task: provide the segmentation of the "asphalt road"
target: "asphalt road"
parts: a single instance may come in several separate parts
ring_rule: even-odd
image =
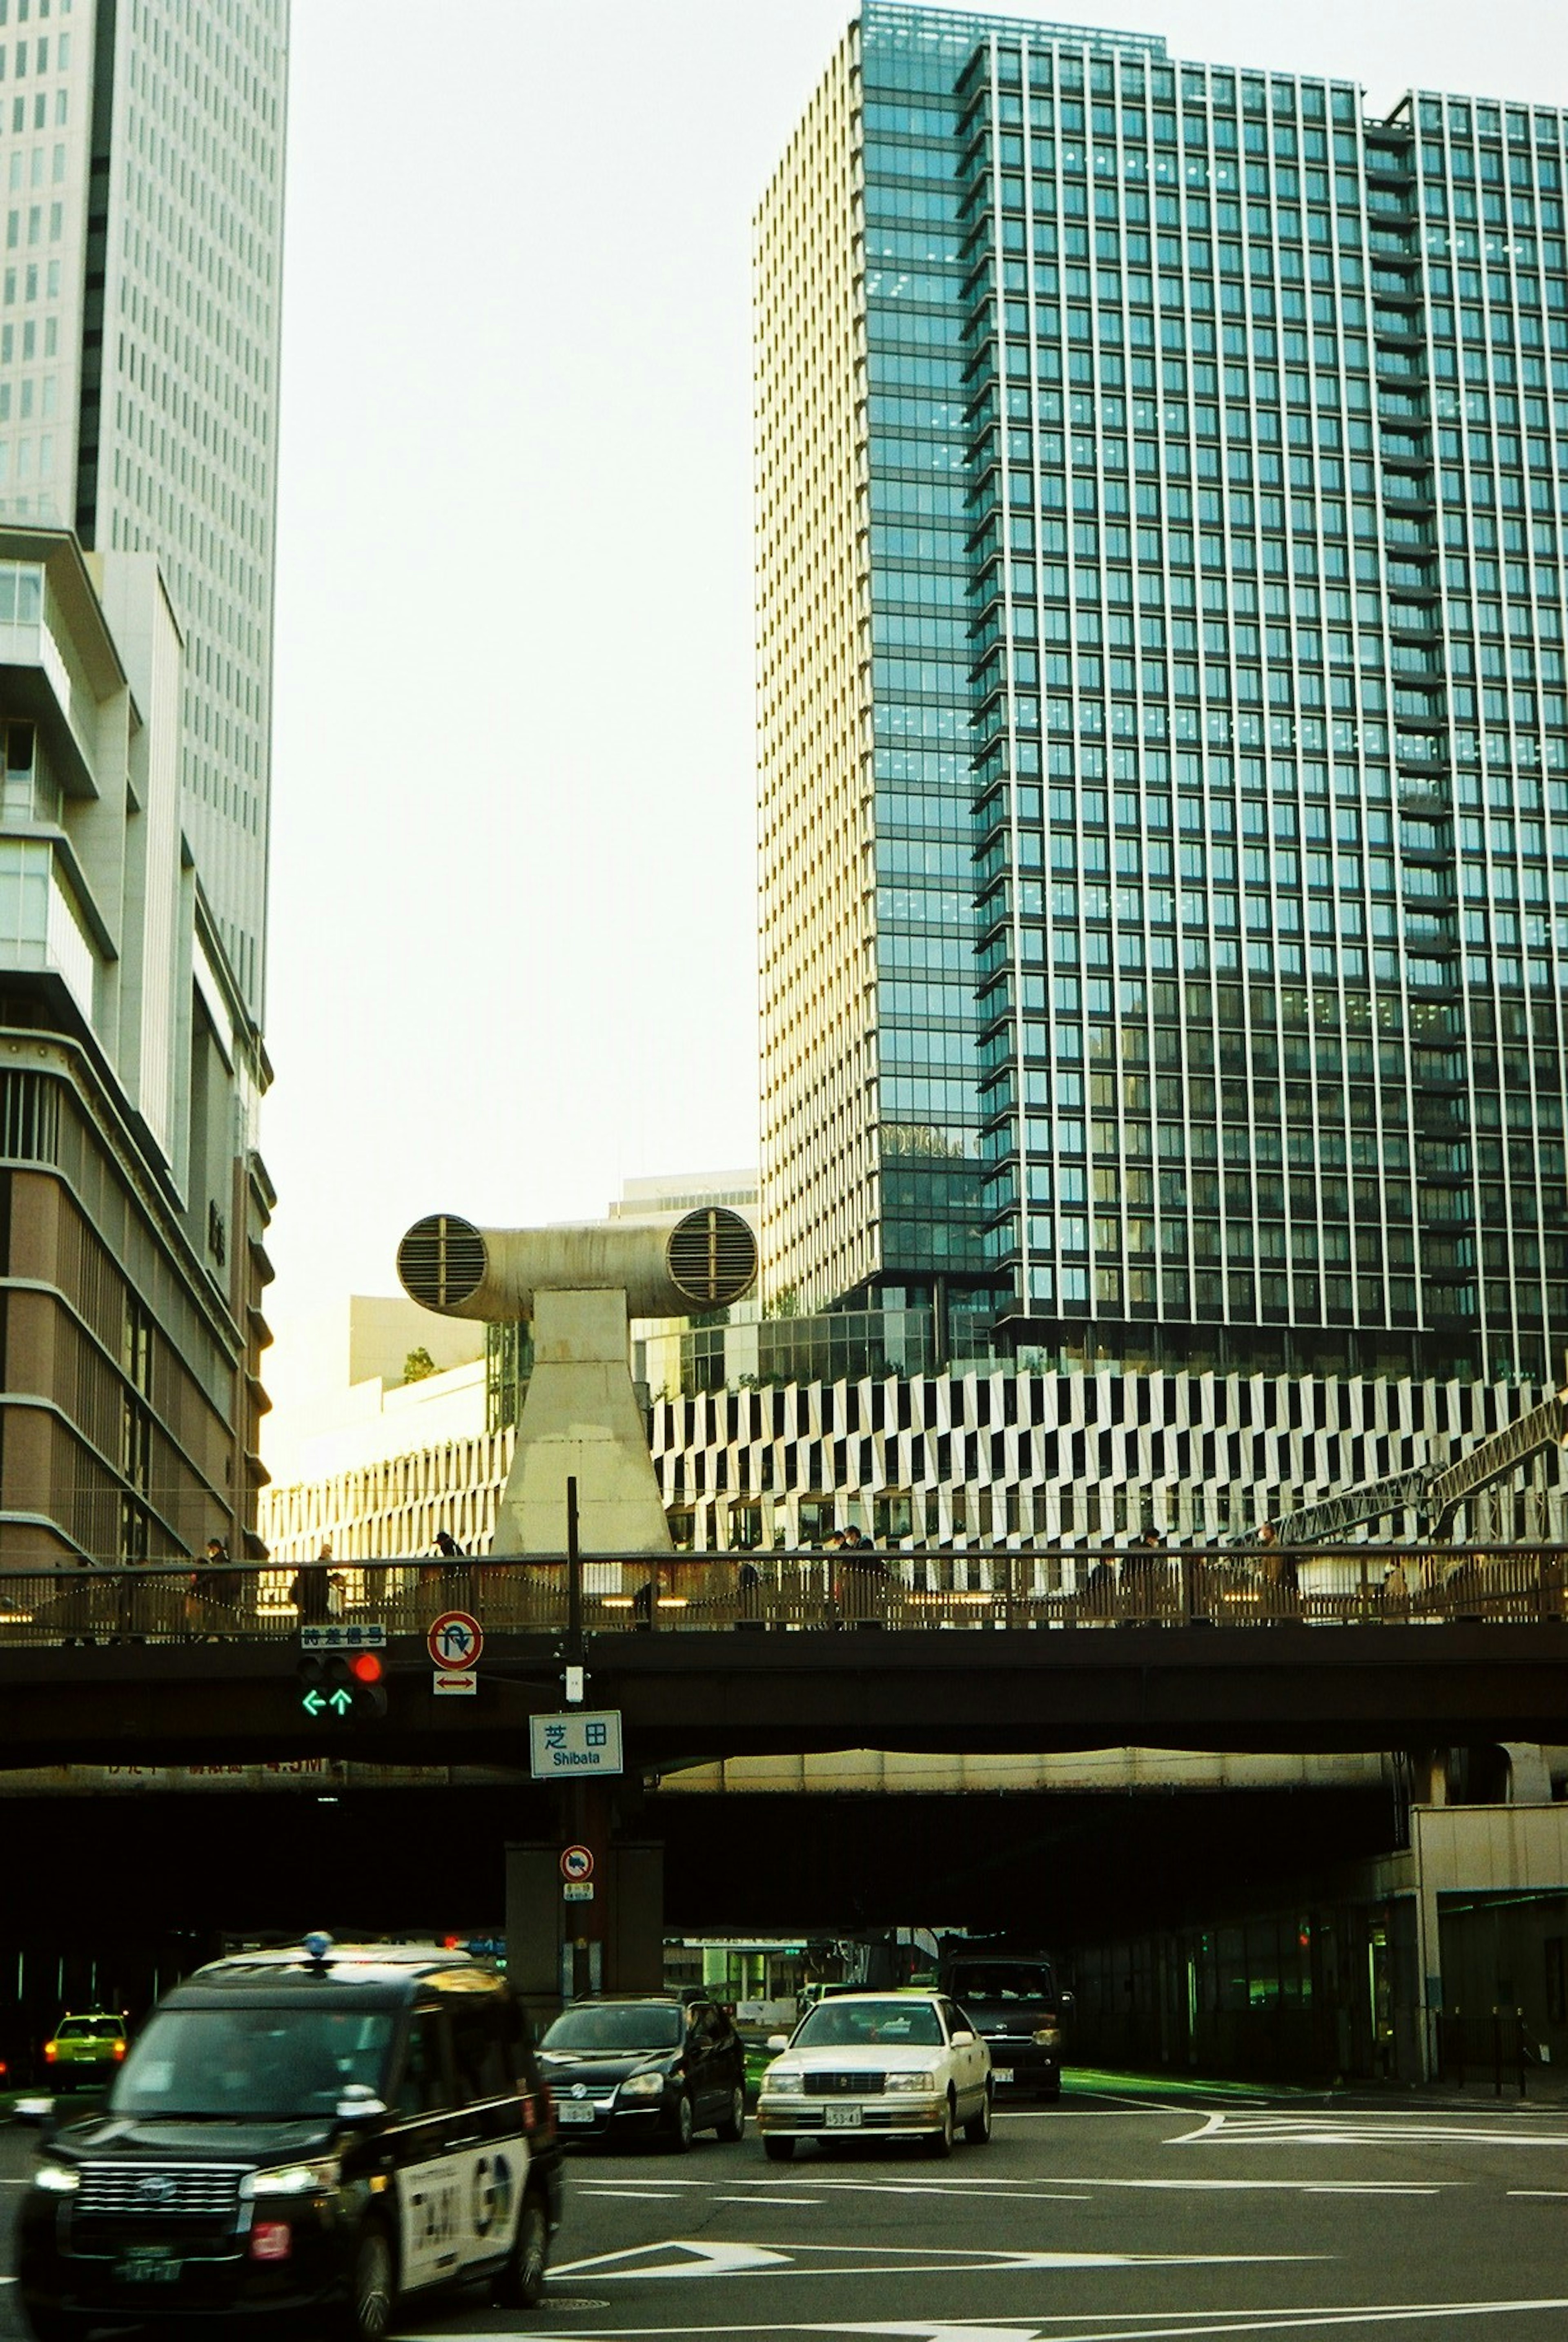
[[[573,2335],[630,2342],[714,2342],[730,2336],[902,2337],[912,2342],[1172,2342],[1222,2336],[1318,2336],[1410,2342],[1561,2342],[1568,2328],[1568,2111],[1488,2099],[1329,2099],[1101,2081],[1073,2087],[1059,2108],[1005,2108],[988,2148],[960,2147],[946,2165],[894,2147],[809,2148],[787,2167],[767,2164],[754,2133],[737,2147],[701,2140],[689,2157],[574,2152],[547,2305],[530,2318],[456,2301],[407,2314],[396,2330],[404,2337]],[[0,2220],[27,2166],[29,2134],[0,2127]],[[0,2337],[23,2333],[12,2286],[0,2283]]]

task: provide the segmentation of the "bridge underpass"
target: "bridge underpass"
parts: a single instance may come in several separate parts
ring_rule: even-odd
[[[625,1784],[615,1803],[618,1834],[663,1850],[664,1933],[833,1938],[879,1927],[953,1924],[1060,1947],[1175,1923],[1214,1907],[1239,1874],[1284,1887],[1303,1869],[1374,1854],[1390,1843],[1395,1823],[1390,1786],[1372,1777],[1350,1787],[1131,1793],[1019,1791],[898,1796],[701,1795]],[[1,1810],[16,1886],[0,1914],[0,1975],[22,1991],[1,2051],[19,2074],[65,2004],[145,2007],[157,1988],[233,1937],[297,1937],[315,1926],[335,1933],[496,1935],[504,1920],[508,1844],[564,1841],[567,1831],[557,1789],[518,1780],[360,1789],[327,1783],[304,1790],[55,1794],[5,1797]]]
[[[634,1632],[635,1594],[604,1592],[584,1648],[589,1703],[622,1712],[629,1775],[598,1823],[604,1845],[662,1847],[664,1887],[644,1952],[656,1962],[659,1926],[797,1927],[918,1920],[909,1891],[962,1900],[940,1917],[1065,1941],[1197,1923],[1244,1878],[1260,1894],[1277,1850],[1290,1877],[1390,1847],[1398,1834],[1388,1791],[1367,1788],[1341,1799],[1128,1799],[1124,1807],[1022,1793],[947,1800],[706,1798],[645,1793],[643,1784],[705,1762],[866,1748],[1021,1756],[1093,1748],[1349,1752],[1475,1750],[1478,1778],[1498,1745],[1560,1740],[1568,1711],[1568,1649],[1556,1557],[1536,1554],[1458,1592],[1451,1571],[1422,1616],[1371,1606],[1381,1557],[1360,1549],[1353,1585],[1284,1598],[1253,1584],[1241,1599],[1167,1567],[1157,1589],[1124,1583],[1114,1603],[1035,1591],[1034,1557],[1011,1556],[991,1585],[939,1587],[930,1607],[858,1620],[802,1567],[801,1617],[756,1619],[732,1591],[680,1602],[676,1631]],[[325,1727],[302,1711],[294,1619],[237,1615],[195,1640],[180,1608],[163,1617],[147,1583],[68,1585],[51,1619],[44,1603],[0,1623],[0,1765],[252,1765],[336,1754],[395,1767],[523,1769],[529,1719],[561,1707],[564,1634],[515,1625],[516,1576],[491,1566],[464,1573],[475,1604],[494,1586],[477,1696],[435,1699],[419,1622],[441,1597],[404,1564],[401,1582],[365,1571],[365,1612],[385,1618],[388,1714],[375,1724]],[[210,1803],[157,1831],[105,1800],[70,1818],[39,1809],[15,1842],[64,1854],[46,1899],[57,1961],[133,1914],[119,1967],[137,1937],[301,1928],[494,1928],[505,1905],[505,1847],[538,1847],[554,1896],[554,1850],[585,1828],[581,1813],[523,1780],[338,1801],[239,1799],[227,1824]],[[1316,1852],[1308,1811],[1331,1817]]]

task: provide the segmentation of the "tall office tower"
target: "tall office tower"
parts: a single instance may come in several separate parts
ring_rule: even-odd
[[[181,823],[248,1011],[259,1019],[264,994],[278,355],[287,0],[13,0],[0,14],[0,154],[5,240],[0,258],[0,514],[74,527],[85,547],[156,554],[185,637]]]
[[[1568,512],[1568,294],[1561,113],[1413,92],[1375,120],[1349,83],[1166,62],[1158,43],[870,2],[839,53],[764,202],[757,247],[764,1235],[775,1277],[820,1301],[963,1268],[1015,1343],[1164,1363],[1547,1374],[1568,1339],[1563,1011],[1568,960],[1568,710],[1563,659],[1563,525]]]
[[[262,1041],[286,0],[0,0],[0,728],[6,741],[0,833],[0,1546],[5,1558],[154,1559],[255,1533],[266,1256],[262,1245],[273,1198],[256,1146],[256,1107],[269,1074]]]

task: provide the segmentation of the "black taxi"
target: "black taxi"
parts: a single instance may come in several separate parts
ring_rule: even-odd
[[[325,2320],[350,2342],[380,2342],[401,2297],[459,2279],[487,2278],[502,2306],[531,2307],[539,2300],[560,2207],[561,2166],[549,2097],[537,2074],[526,2018],[499,1975],[466,1956],[427,1946],[338,1947],[318,1935],[295,1951],[245,1954],[206,1966],[163,1999],[115,2077],[106,2106],[57,2130],[44,2146],[18,2215],[16,2266],[22,2312],[36,2342],[57,2342],[116,2324],[163,2331],[218,2316]]]

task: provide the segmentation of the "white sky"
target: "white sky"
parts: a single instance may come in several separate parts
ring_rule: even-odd
[[[269,1046],[277,1072],[262,1141],[276,1185],[275,1327],[354,1291],[394,1292],[396,1239],[425,1210],[446,1208],[500,1224],[598,1216],[626,1176],[755,1160],[748,225],[754,203],[849,14],[849,0],[477,0],[451,14],[407,0],[294,0],[279,535]],[[1164,33],[1174,55],[1357,77],[1379,111],[1410,85],[1568,103],[1568,21],[1560,0],[1329,0],[1291,10],[1207,0],[1107,2],[1086,21]]]

